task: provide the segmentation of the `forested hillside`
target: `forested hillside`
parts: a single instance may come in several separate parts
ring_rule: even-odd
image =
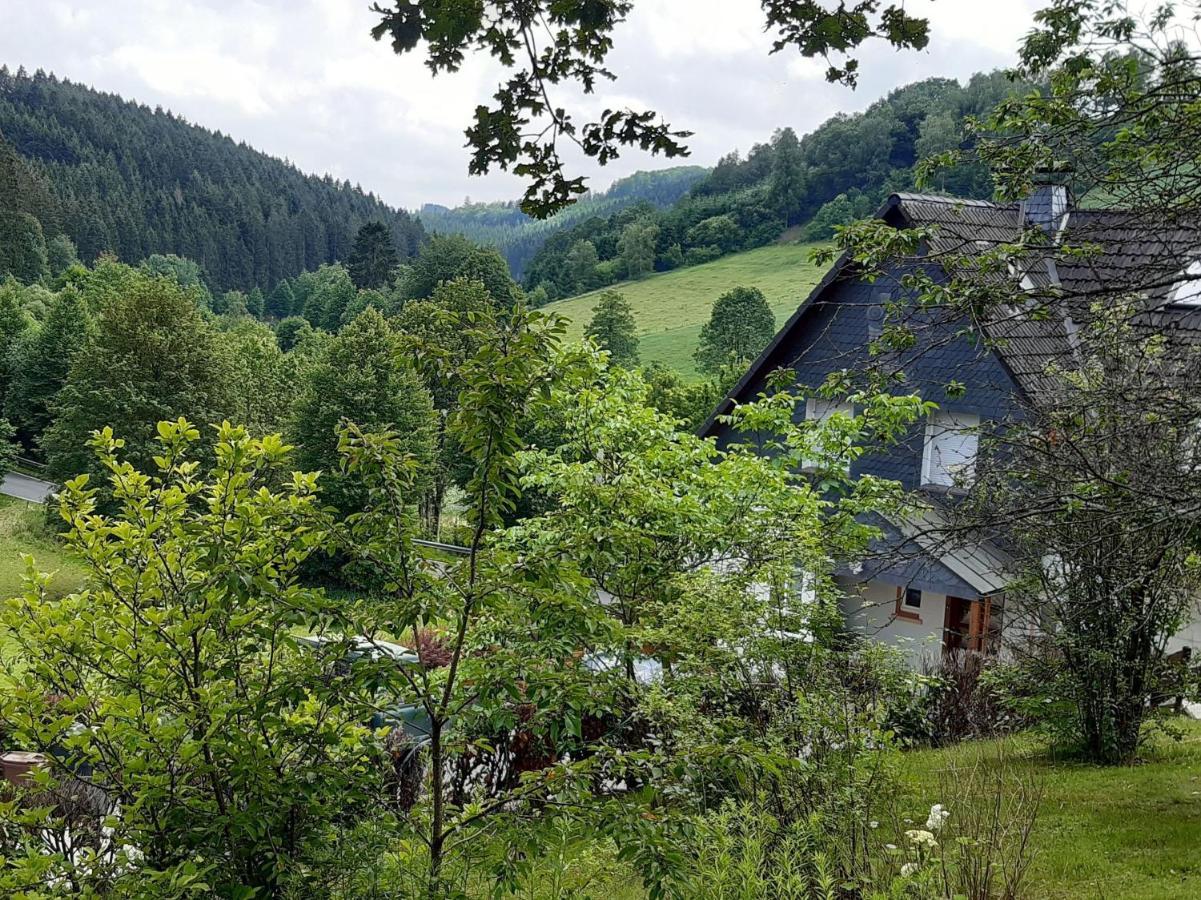
[[[32,76],[0,67],[0,225],[23,245],[65,234],[86,261],[107,250],[132,263],[156,253],[184,256],[199,263],[211,288],[269,289],[282,279],[348,257],[358,227],[371,220],[386,223],[402,255],[412,256],[425,235],[420,222],[344,181],[304,174],[294,166],[160,109],[155,109],[39,72]]]
[[[615,182],[604,192],[587,194],[570,207],[548,219],[535,219],[522,212],[517,201],[485,203],[466,203],[453,209],[437,204],[425,204],[420,211],[420,218],[426,229],[432,232],[461,234],[479,243],[494,247],[504,255],[515,277],[521,278],[526,266],[548,237],[588,218],[610,215],[642,201],[658,209],[670,206],[688,194],[690,188],[709,172],[701,166],[680,166],[655,171],[639,172]]]
[[[839,114],[799,139],[791,128],[780,128],[768,142],[753,146],[745,155],[733,150],[677,204],[660,211],[645,205],[626,208],[606,217],[592,217],[550,237],[523,272],[528,288],[542,287],[550,298],[574,295],[625,279],[706,262],[724,255],[769,244],[790,228],[804,241],[829,238],[834,227],[871,214],[889,192],[913,188],[917,160],[964,144],[964,116],[984,114],[1009,93],[1030,91],[1032,85],[1015,83],[1002,72],[975,75],[965,86],[953,79],[933,78],[900,88],[856,115]],[[933,189],[971,198],[991,195],[992,179],[983,167],[975,163],[942,173]]]

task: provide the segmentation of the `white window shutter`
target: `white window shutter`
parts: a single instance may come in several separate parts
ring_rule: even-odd
[[[930,416],[927,422],[922,473],[922,484],[952,486],[958,479],[971,479],[978,447],[978,429],[980,421],[977,415],[939,411]]]

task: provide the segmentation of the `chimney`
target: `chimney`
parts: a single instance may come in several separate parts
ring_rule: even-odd
[[[1035,178],[1034,189],[1030,196],[1022,202],[1023,221],[1028,224],[1039,227],[1051,238],[1055,238],[1066,225],[1071,209],[1071,196],[1067,186],[1056,181],[1054,176],[1048,173]]]

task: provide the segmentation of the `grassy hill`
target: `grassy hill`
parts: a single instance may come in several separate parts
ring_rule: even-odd
[[[810,258],[816,244],[778,244],[724,257],[707,264],[657,274],[638,281],[621,282],[606,289],[621,292],[633,308],[638,327],[640,356],[644,362],[662,362],[690,378],[698,377],[692,358],[702,325],[708,320],[713,302],[723,293],[737,286],[758,287],[765,295],[776,317],[777,327],[781,326],[824,274],[824,269],[813,264]],[[565,316],[571,321],[569,337],[581,338],[601,290],[551,303],[547,309]]]

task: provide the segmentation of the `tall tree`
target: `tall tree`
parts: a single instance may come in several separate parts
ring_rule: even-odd
[[[16,429],[17,435],[26,448],[37,449],[40,438],[52,422],[54,400],[66,382],[73,357],[87,344],[93,329],[92,316],[79,290],[69,285],[57,295],[45,321],[29,340],[22,342],[14,352],[12,380],[4,400],[5,415]]]
[[[400,261],[390,230],[382,222],[370,222],[361,226],[355,238],[354,245],[348,261],[349,274],[357,289],[377,289],[387,286],[391,281]]]
[[[290,417],[289,438],[296,446],[296,461],[303,469],[322,472],[321,489],[324,496],[345,513],[361,508],[366,496],[362,485],[342,473],[338,429],[346,420],[370,429],[392,429],[401,435],[404,449],[423,464],[424,473],[433,455],[434,415],[429,393],[401,357],[397,334],[379,312],[369,308],[339,332],[305,376]]]
[[[127,458],[150,466],[156,443],[156,422],[184,417],[196,422],[217,423],[227,416],[230,404],[226,370],[214,332],[202,316],[195,289],[187,292],[171,279],[137,272],[118,295],[109,299],[98,317],[95,336],[72,360],[66,381],[53,408],[54,422],[45,432],[42,444],[51,476],[66,479],[85,472],[97,473],[95,457],[88,448],[91,433],[109,425],[124,444]]]
[[[716,374],[728,366],[744,364],[755,358],[775,334],[775,319],[765,297],[759,289],[738,287],[720,296],[713,306],[709,321],[702,327],[698,347],[694,354],[698,367],[704,372]]]
[[[305,272],[295,280],[295,284],[303,289],[304,297],[303,315],[313,327],[335,332],[341,327],[343,315],[355,298],[356,290],[347,270],[340,264],[322,265],[316,272]]]
[[[494,308],[490,295],[482,282],[458,279],[438,285],[429,300],[409,300],[391,322],[399,334],[401,353],[418,361],[417,370],[431,397],[435,413],[434,442],[438,463],[432,472],[432,487],[422,504],[423,517],[431,534],[438,535],[447,490],[454,483],[465,486],[467,475],[465,451],[451,435],[449,425],[458,410],[460,395],[465,386],[460,374],[461,367],[479,348],[482,338],[495,327]]]
[[[609,351],[611,363],[629,368],[638,364],[638,341],[636,324],[631,306],[619,292],[608,290],[601,294],[599,301],[593,308],[592,317],[585,330],[585,335],[593,340],[600,348]]]
[[[579,240],[572,245],[566,256],[565,263],[572,290],[577,293],[583,293],[595,287],[597,283],[597,267],[599,259],[595,245],[590,240]]]
[[[624,266],[627,277],[634,279],[640,278],[653,271],[654,267],[656,242],[659,234],[659,227],[648,219],[641,219],[625,226],[618,243],[618,253]]]
[[[34,324],[24,307],[24,299],[25,289],[12,277],[0,281],[0,401],[6,396],[10,385],[12,374],[11,357],[27,332]]]
[[[226,377],[230,386],[230,420],[246,428],[250,435],[259,437],[282,431],[286,425],[297,382],[297,368],[294,361],[285,354],[270,327],[243,317],[225,331],[218,334],[218,343],[222,346],[227,372]]]
[[[802,203],[806,188],[803,156],[797,136],[791,128],[782,128],[773,136],[772,145],[774,153],[770,190],[770,200],[787,225],[797,224],[803,208]]]
[[[479,282],[484,285],[498,310],[508,310],[518,298],[520,291],[512,279],[504,258],[494,249],[481,247],[460,235],[437,235],[422,247],[405,278],[403,288],[405,296],[410,299],[430,298],[439,284],[461,278]]]
[[[264,313],[269,319],[282,320],[292,315],[294,311],[295,299],[289,282],[284,280],[279,282],[265,301]]]
[[[41,281],[50,275],[45,238],[40,222],[28,213],[0,208],[0,277],[10,275],[27,284]]]

